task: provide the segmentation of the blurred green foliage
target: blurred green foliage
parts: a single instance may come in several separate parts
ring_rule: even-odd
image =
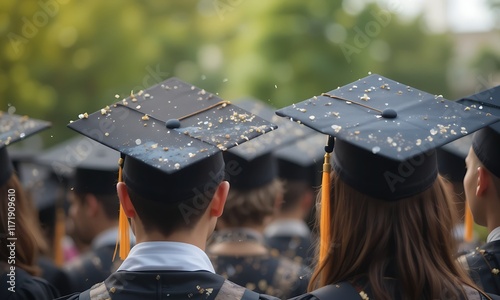
[[[436,94],[447,95],[446,70],[451,51],[449,38],[445,35],[429,35],[424,31],[418,18],[410,22],[399,19],[386,8],[370,4],[356,15],[345,13],[341,1],[316,0],[312,1],[292,0],[261,1],[235,0],[131,1],[99,1],[44,0],[36,1],[2,0],[0,6],[0,110],[7,110],[10,104],[16,108],[15,112],[53,121],[54,126],[45,137],[47,144],[56,143],[74,134],[64,126],[82,112],[92,112],[116,100],[113,95],[127,96],[133,90],[143,89],[173,75],[230,99],[251,95],[280,107],[335,88],[374,72]]]

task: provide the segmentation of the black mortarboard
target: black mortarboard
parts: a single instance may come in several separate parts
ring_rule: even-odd
[[[279,149],[275,152],[278,162],[279,177],[286,180],[303,181],[308,183],[312,186],[320,186],[320,181],[323,161],[325,140],[325,136],[315,132],[306,137],[298,140],[289,145]]]
[[[146,90],[131,95],[126,98],[89,115],[85,113],[79,116],[80,120],[70,123],[69,127],[111,148],[120,151],[125,158],[123,169],[123,178],[128,187],[143,196],[156,201],[179,201],[207,190],[206,184],[215,180],[224,174],[224,164],[220,152],[251,139],[273,129],[274,125],[210,93],[175,78],[171,78]]]
[[[101,195],[108,195],[116,193],[116,185],[118,174],[118,161],[120,157],[120,153],[88,138],[79,136],[57,145],[46,151],[39,157],[38,161],[43,164],[50,166],[53,172],[60,177],[69,179],[70,185],[76,193],[89,193]]]
[[[44,129],[50,128],[50,122],[30,118],[26,116],[21,116],[0,111],[0,185],[3,185],[10,177],[14,169],[6,149],[6,147],[12,143],[19,141]]]
[[[464,177],[466,172],[465,163],[465,159],[467,156],[472,143],[472,135],[468,135],[436,149],[438,165],[438,170],[441,175],[449,180],[453,182],[461,182]]]
[[[347,184],[364,193],[373,197],[390,201],[406,198],[419,193],[429,187],[434,181],[437,175],[436,153],[433,149],[464,136],[499,120],[478,110],[469,109],[461,105],[427,93],[378,75],[374,74],[347,85],[277,111],[278,115],[285,116],[302,123],[318,131],[336,138],[334,151],[332,156],[335,171]]]
[[[476,155],[486,168],[496,176],[500,178],[500,161],[499,157],[500,149],[500,122],[497,122],[481,130],[474,134],[472,143],[472,147]],[[459,100],[458,102],[468,107],[480,110],[487,114],[498,116],[500,116],[500,86],[495,87]]]
[[[303,137],[312,131],[293,122],[280,118],[275,115],[275,108],[269,106],[258,100],[246,98],[247,99],[236,101],[237,105],[269,121],[278,125],[278,129],[263,136],[257,138],[252,141],[236,147],[224,153],[224,159],[226,163],[226,179],[230,182],[232,187],[238,189],[251,189],[259,187],[269,183],[278,176],[278,169],[277,160],[273,152],[280,147],[282,147],[294,141],[298,138]]]

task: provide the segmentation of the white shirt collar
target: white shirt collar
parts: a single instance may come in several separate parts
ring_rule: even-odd
[[[155,241],[153,242],[143,242],[136,245],[132,248],[128,256],[119,267],[118,271],[161,271],[208,271],[215,274],[213,266],[204,251],[194,245],[178,242],[169,242]]]
[[[284,220],[277,220],[268,225],[264,231],[264,235],[268,238],[279,236],[298,236],[306,238],[310,236],[310,230],[306,224],[306,223],[300,220],[290,219],[286,219]]]
[[[488,234],[487,241],[488,243],[491,242],[495,241],[500,240],[500,227],[498,227],[494,229]]]

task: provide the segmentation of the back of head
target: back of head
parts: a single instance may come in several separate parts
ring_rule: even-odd
[[[132,157],[126,157],[123,170],[123,180],[127,185],[130,198],[138,215],[146,230],[157,230],[167,237],[174,231],[181,228],[191,228],[198,222],[210,203],[218,186],[222,182],[224,174],[224,163],[221,152],[193,164],[173,174],[165,174],[160,170],[152,168],[148,165]]]
[[[332,238],[330,254],[323,264],[316,269],[312,282],[319,280],[325,284],[347,280],[366,275],[376,298],[389,298],[384,278],[390,277],[399,279],[404,296],[410,298],[441,299],[443,290],[454,291],[464,282],[468,282],[467,278],[456,265],[452,255],[455,253],[454,240],[451,233],[456,220],[455,208],[450,198],[446,193],[441,178],[437,178],[427,189],[415,195],[396,201],[386,201],[369,196],[350,186],[334,172],[332,176],[331,222]]]
[[[228,195],[227,201],[221,219],[226,226],[233,227],[260,226],[264,225],[266,219],[273,216],[276,207],[276,203],[281,197],[283,193],[283,186],[279,179],[275,179],[270,182],[262,186],[249,190],[231,189]]]
[[[500,151],[500,123],[498,123],[497,127],[494,126],[485,128],[480,130],[474,134],[472,144],[472,148],[479,160],[492,174],[498,178],[500,178],[500,161],[499,157]]]

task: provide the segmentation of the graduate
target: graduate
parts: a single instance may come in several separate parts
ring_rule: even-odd
[[[224,165],[222,151],[276,128],[272,124],[210,93],[175,78],[171,78],[144,91],[137,91],[121,101],[110,105],[92,114],[83,113],[78,121],[72,122],[69,127],[121,153],[117,190],[120,202],[119,231],[120,246],[116,256],[124,260],[120,267],[104,281],[81,293],[66,296],[60,299],[258,299],[274,299],[268,296],[256,294],[217,275],[205,252],[206,242],[223,210],[230,184],[224,180]],[[128,223],[136,236],[136,245],[129,251]]]
[[[50,127],[49,122],[29,118],[25,116],[21,116],[0,111],[0,238],[0,299],[36,300],[52,299],[60,295],[58,291],[45,280],[38,277],[42,272],[38,264],[38,257],[42,249],[47,248],[33,204],[27,197],[17,176],[7,151],[7,146]]]
[[[490,299],[470,279],[454,258],[456,250],[452,232],[457,218],[454,205],[438,174],[435,148],[473,132],[499,120],[480,111],[472,109],[378,75],[374,74],[334,90],[318,95],[292,106],[278,110],[277,114],[298,121],[329,136],[326,149],[320,207],[320,241],[316,266],[309,287],[310,292],[295,299]]]
[[[500,122],[494,124],[475,133],[472,140],[472,144],[466,159],[467,171],[463,180],[465,194],[475,223],[488,228],[488,233],[486,244],[459,258],[460,262],[465,266],[474,282],[486,292],[500,295],[500,165]],[[479,109],[489,114],[500,116],[500,85],[458,101],[468,107]]]

